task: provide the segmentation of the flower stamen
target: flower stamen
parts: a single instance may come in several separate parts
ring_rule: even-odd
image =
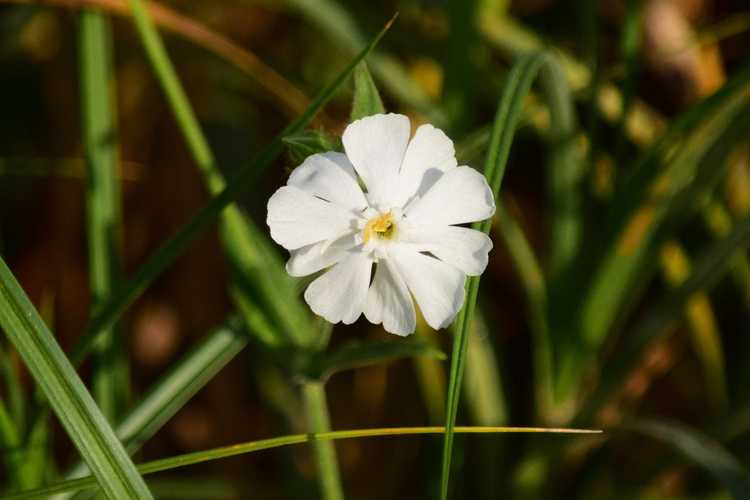
[[[392,239],[396,232],[396,226],[392,212],[385,213],[373,218],[368,221],[363,230],[363,240],[365,244],[374,236],[380,239]]]

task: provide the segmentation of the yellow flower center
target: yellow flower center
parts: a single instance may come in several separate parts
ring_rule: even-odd
[[[389,212],[373,218],[368,221],[363,231],[363,239],[365,244],[374,236],[381,239],[392,239],[396,232],[396,226],[394,222],[392,213]]]

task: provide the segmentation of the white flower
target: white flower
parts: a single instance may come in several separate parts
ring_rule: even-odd
[[[269,201],[267,222],[273,239],[292,253],[286,267],[290,275],[300,277],[328,269],[308,286],[303,296],[313,311],[333,323],[352,324],[363,312],[369,321],[382,324],[386,331],[406,336],[414,331],[416,320],[413,296],[428,324],[435,329],[444,328],[452,322],[463,303],[465,276],[479,275],[484,271],[492,244],[491,239],[479,231],[457,226],[491,217],[495,209],[492,193],[483,175],[468,166],[457,166],[453,143],[443,132],[430,125],[420,125],[410,142],[410,121],[405,115],[381,114],[357,120],[347,127],[342,138],[346,154],[331,152],[312,155],[293,171],[286,185],[277,190]],[[365,193],[358,182],[358,176],[366,187]],[[376,271],[371,282],[373,263]]]

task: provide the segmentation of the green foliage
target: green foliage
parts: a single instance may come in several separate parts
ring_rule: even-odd
[[[88,180],[87,187],[87,221],[90,279],[90,285],[95,305],[100,303],[110,295],[120,274],[120,192],[116,177],[117,166],[115,117],[113,112],[110,92],[113,73],[111,58],[111,32],[108,19],[98,12],[85,11],[81,13],[80,32],[81,100]],[[107,418],[112,421],[122,407],[127,396],[128,378],[120,340],[116,335],[116,328],[104,330],[97,345],[95,377],[93,382],[95,399]]]
[[[152,497],[141,477],[81,380],[12,274],[4,261],[0,258],[0,325],[24,361],[34,378],[43,390],[53,409],[89,467],[93,471],[100,486],[109,499],[146,499]]]
[[[364,117],[386,112],[378,90],[372,78],[365,62],[363,60],[356,68],[354,74],[354,92],[350,116],[350,120],[354,121]]]
[[[659,54],[649,19],[654,2],[624,1],[620,30],[606,30],[595,0],[570,7],[556,1],[520,21],[513,18],[507,1],[483,0],[430,5],[406,1],[398,28],[375,50],[387,27],[367,43],[390,6],[346,0],[247,0],[226,10],[221,1],[206,3],[207,24],[190,10],[131,0],[128,12],[107,1],[79,13],[79,61],[67,72],[57,11],[19,3],[0,14],[0,58],[5,66],[2,177],[4,208],[49,191],[66,201],[85,194],[85,250],[56,277],[38,276],[39,260],[55,267],[73,244],[59,234],[78,235],[78,220],[39,230],[39,241],[55,249],[30,252],[26,237],[39,207],[3,215],[2,244],[18,268],[35,293],[42,286],[42,305],[37,313],[5,264],[0,262],[0,323],[11,342],[0,345],[0,454],[10,498],[94,498],[149,498],[141,475],[273,448],[307,442],[309,454],[279,455],[285,493],[310,495],[310,456],[313,460],[322,499],[342,500],[352,461],[340,470],[332,440],[372,436],[432,434],[416,466],[406,444],[360,481],[374,480],[373,495],[396,499],[418,469],[424,497],[497,498],[657,498],[663,477],[678,477],[684,498],[750,498],[744,441],[748,431],[748,342],[740,331],[748,312],[750,226],[746,139],[750,134],[750,72],[735,41],[720,47],[715,41],[746,31],[750,22],[735,6],[715,6],[719,24],[698,29],[675,54]],[[348,121],[383,112],[399,112],[444,129],[455,142],[459,163],[483,167],[498,206],[494,218],[473,228],[494,234],[495,248],[485,275],[467,280],[466,303],[455,324],[449,375],[444,362],[447,337],[420,324],[415,338],[379,340],[360,324],[335,330],[310,312],[300,292],[313,278],[293,279],[261,220],[267,193],[283,182],[282,171],[263,179],[270,166],[297,166],[312,154],[343,149],[338,135]],[[133,330],[121,316],[203,233],[216,226],[228,267],[216,273],[231,300],[229,318],[174,364],[162,367],[149,391],[127,372],[127,345],[114,334]],[[258,389],[260,403],[219,399],[226,405],[273,415],[260,430],[276,437],[160,459],[135,467],[129,458],[154,437],[249,343],[251,352],[234,383]],[[142,235],[120,213],[120,191],[141,193],[162,158],[148,148],[145,163],[131,130],[151,131],[164,128],[155,142],[169,143],[169,162],[194,164],[211,199],[144,260]],[[540,434],[558,429],[457,427],[458,418],[480,425],[500,425],[520,419],[557,426],[593,427],[605,422],[626,422],[612,430],[661,441],[709,474],[685,467],[673,455],[637,456],[652,440],[590,439],[582,442]],[[249,476],[240,483],[199,472],[153,480],[160,496],[265,496],[268,480]],[[61,97],[78,70],[81,133],[54,133],[50,151],[66,151],[66,157],[23,156],[25,117],[60,126],[45,102],[61,107],[65,122],[78,123]],[[673,111],[669,93],[679,86],[660,82],[659,71],[682,57],[698,65],[717,92]],[[392,419],[383,410],[419,394],[425,399],[398,418],[445,422],[445,427],[374,429],[329,432],[333,424],[363,417]],[[106,13],[133,19],[153,72],[147,81],[132,62],[133,37],[118,34],[116,62]],[[280,97],[268,82],[285,83],[304,113],[269,140],[275,111],[261,92]],[[69,359],[60,350],[79,326],[67,308],[86,287],[75,282],[87,262],[92,314]],[[160,99],[132,82],[157,81],[174,120],[156,125],[132,110]],[[403,365],[330,379],[335,374],[413,357],[418,377],[402,385]],[[226,12],[258,16],[264,29],[249,25],[241,44],[232,42]],[[521,441],[492,438],[453,440],[458,433],[535,432]],[[61,457],[55,414],[82,455]],[[669,248],[684,259],[679,278],[660,280],[658,270],[670,278]],[[129,264],[142,261],[124,281],[118,249],[125,242]],[[190,43],[169,45],[174,65],[157,29]],[[175,123],[190,160],[180,156],[171,129]],[[322,80],[332,82],[310,101],[304,92]],[[641,417],[667,411],[692,423]],[[195,288],[189,307],[203,307],[203,284]],[[90,379],[92,398],[75,370],[92,354],[82,374]],[[378,460],[342,447],[343,457],[362,456],[362,468]],[[553,28],[538,19],[570,9]],[[353,78],[351,109],[339,91]],[[309,130],[312,119],[333,98],[332,105]],[[125,221],[133,242],[119,241]],[[702,26],[701,13],[682,26]],[[513,165],[511,182],[503,182],[507,165]],[[164,282],[186,281],[177,271]],[[618,466],[623,459],[632,464],[625,475]],[[499,94],[493,123],[486,121]],[[190,83],[192,104],[180,80]],[[704,315],[691,314],[699,301]],[[374,390],[360,389],[376,378]]]
[[[139,471],[146,475],[254,452],[316,441],[328,441],[369,437],[441,434],[446,430],[442,427],[401,427],[399,428],[383,428],[348,430],[290,435],[250,442],[181,455],[145,463],[139,466]],[[88,489],[96,487],[96,482],[90,476],[66,481],[34,490],[4,496],[4,500],[16,500],[41,497],[54,494]],[[463,434],[499,434],[503,433],[560,434],[596,434],[601,431],[574,429],[550,429],[527,427],[456,427],[455,432]]]
[[[428,342],[423,340],[389,340],[385,341],[354,342],[330,352],[320,352],[313,357],[305,371],[308,376],[314,379],[325,379],[338,372],[365,367],[403,358],[423,356],[439,359],[446,359],[445,354]]]
[[[291,159],[295,164],[300,164],[310,155],[341,149],[334,138],[323,130],[306,130],[295,134],[282,138]]]
[[[249,337],[238,318],[233,317],[227,320],[225,324],[211,332],[205,340],[181,360],[152,387],[144,397],[124,415],[115,428],[116,435],[121,440],[129,454],[134,454],[153,436],[200,390],[247,345]],[[66,478],[83,477],[89,471],[84,464],[80,463],[71,468]]]
[[[568,95],[567,91],[557,88],[566,84],[556,77],[555,60],[546,53],[525,56],[515,63],[506,79],[495,117],[484,172],[496,201],[502,183],[512,142],[521,113],[523,101],[539,71],[546,67],[553,75],[545,78],[551,106],[556,109],[569,109],[562,102]],[[479,276],[468,278],[466,302],[456,321],[454,341],[451,359],[451,367],[446,408],[446,431],[443,449],[441,499],[447,499],[453,446],[453,431],[458,410],[459,399],[473,312],[478,296]],[[561,137],[570,132],[566,129],[570,119],[563,117],[570,111],[558,111],[559,118],[554,122],[562,127]],[[476,229],[489,233],[492,221],[488,220],[474,225]]]

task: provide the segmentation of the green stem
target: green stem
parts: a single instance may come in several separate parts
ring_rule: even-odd
[[[81,109],[84,147],[88,172],[87,195],[87,221],[89,260],[89,279],[94,305],[99,304],[108,298],[112,292],[119,267],[119,243],[120,195],[116,175],[116,136],[110,87],[112,78],[111,35],[109,20],[99,12],[84,10],[81,14],[79,37],[80,47]],[[108,419],[114,421],[118,407],[123,406],[127,388],[127,377],[118,377],[124,374],[124,359],[118,355],[119,345],[115,338],[115,327],[107,329],[97,343],[96,362],[93,383],[93,392],[98,405]]]
[[[329,441],[312,440],[312,443],[317,462],[319,478],[319,484],[322,497],[326,500],[340,500],[344,498],[334,444]],[[308,381],[302,384],[302,388],[309,433],[323,433],[330,432],[331,428],[324,383]]]

